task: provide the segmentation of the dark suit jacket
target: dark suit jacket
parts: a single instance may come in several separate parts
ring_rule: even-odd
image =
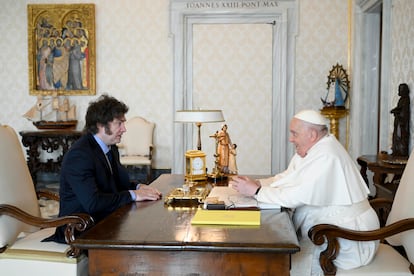
[[[85,134],[79,140],[74,143],[65,155],[63,159],[60,180],[60,205],[59,216],[63,216],[78,213],[89,213],[94,219],[95,223],[102,219],[118,208],[133,201],[129,191],[135,189],[135,185],[130,182],[128,174],[125,168],[120,164],[118,148],[114,145],[111,148],[113,159],[113,173],[112,173],[105,155],[99,145],[91,134]],[[58,227],[54,236],[51,240],[64,243],[64,227]]]

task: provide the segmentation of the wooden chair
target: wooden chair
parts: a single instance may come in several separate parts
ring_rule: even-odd
[[[40,218],[40,208],[38,199],[17,134],[11,127],[0,125],[0,232],[0,275],[87,275],[88,257],[78,249],[71,246],[75,238],[74,231],[83,231],[93,224],[93,220],[89,215],[81,214],[58,218]],[[67,225],[65,236],[68,244],[60,244],[53,242],[42,242],[40,241],[54,233],[56,226]],[[39,192],[39,196],[44,196],[54,199],[58,199],[58,195],[47,192]]]
[[[381,228],[373,231],[354,231],[327,224],[322,224],[316,225],[310,229],[308,235],[315,245],[322,245],[327,240],[327,246],[326,250],[321,252],[320,257],[320,264],[325,275],[393,275],[397,276],[414,274],[414,188],[414,150],[408,161],[402,176],[393,202],[385,199],[375,199],[370,202],[379,216],[380,220]],[[372,262],[365,266],[351,270],[337,270],[333,261],[339,253],[340,248],[337,238],[361,241],[381,240],[378,250]],[[407,256],[407,259],[397,252],[391,245],[396,246],[402,246]]]
[[[120,151],[120,163],[127,167],[145,167],[147,174],[146,180],[148,184],[151,180],[152,166],[152,157],[154,148],[153,141],[153,135],[155,124],[141,117],[137,116],[127,120],[126,125],[127,131],[123,134],[121,142],[118,146]]]

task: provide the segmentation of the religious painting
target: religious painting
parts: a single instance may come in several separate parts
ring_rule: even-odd
[[[27,6],[28,14],[28,44],[29,78],[29,95],[95,95],[95,62],[96,58],[95,47],[95,8],[94,4],[30,4]]]

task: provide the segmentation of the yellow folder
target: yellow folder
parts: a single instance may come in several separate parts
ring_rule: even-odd
[[[256,226],[260,225],[260,211],[242,210],[208,210],[198,209],[191,222],[193,224],[200,224],[207,225],[205,224],[216,225],[252,225]]]

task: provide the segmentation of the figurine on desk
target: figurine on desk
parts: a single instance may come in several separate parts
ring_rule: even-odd
[[[236,151],[237,145],[238,144],[233,143],[231,146],[229,154],[229,164],[228,168],[229,174],[235,174],[235,176],[238,172],[236,160],[237,150]]]
[[[214,138],[215,138],[216,142],[216,152],[215,156],[217,160],[217,165],[220,172],[225,173],[228,171],[229,153],[231,142],[229,135],[227,132],[227,125],[223,124],[221,129],[220,131],[216,131],[215,134],[214,134],[209,137]]]
[[[232,144],[231,141],[230,137],[227,131],[228,128],[226,124],[224,124],[221,129],[222,130],[217,133],[218,147],[217,152],[219,156],[219,167],[221,171],[221,172],[226,173],[228,172],[229,158],[230,145]]]
[[[237,145],[233,144],[227,131],[228,127],[227,124],[223,124],[223,125],[220,131],[216,131],[213,135],[210,135],[211,138],[215,138],[216,142],[216,152],[214,156],[216,157],[216,166],[215,170],[218,169],[219,173],[226,174],[237,174],[237,168],[235,156],[236,156],[236,151]]]
[[[400,98],[397,105],[391,112],[394,116],[394,129],[392,139],[392,155],[397,156],[409,156],[409,140],[410,132],[409,134],[410,111],[410,106],[409,89],[407,83],[403,83],[399,85],[398,94]]]

